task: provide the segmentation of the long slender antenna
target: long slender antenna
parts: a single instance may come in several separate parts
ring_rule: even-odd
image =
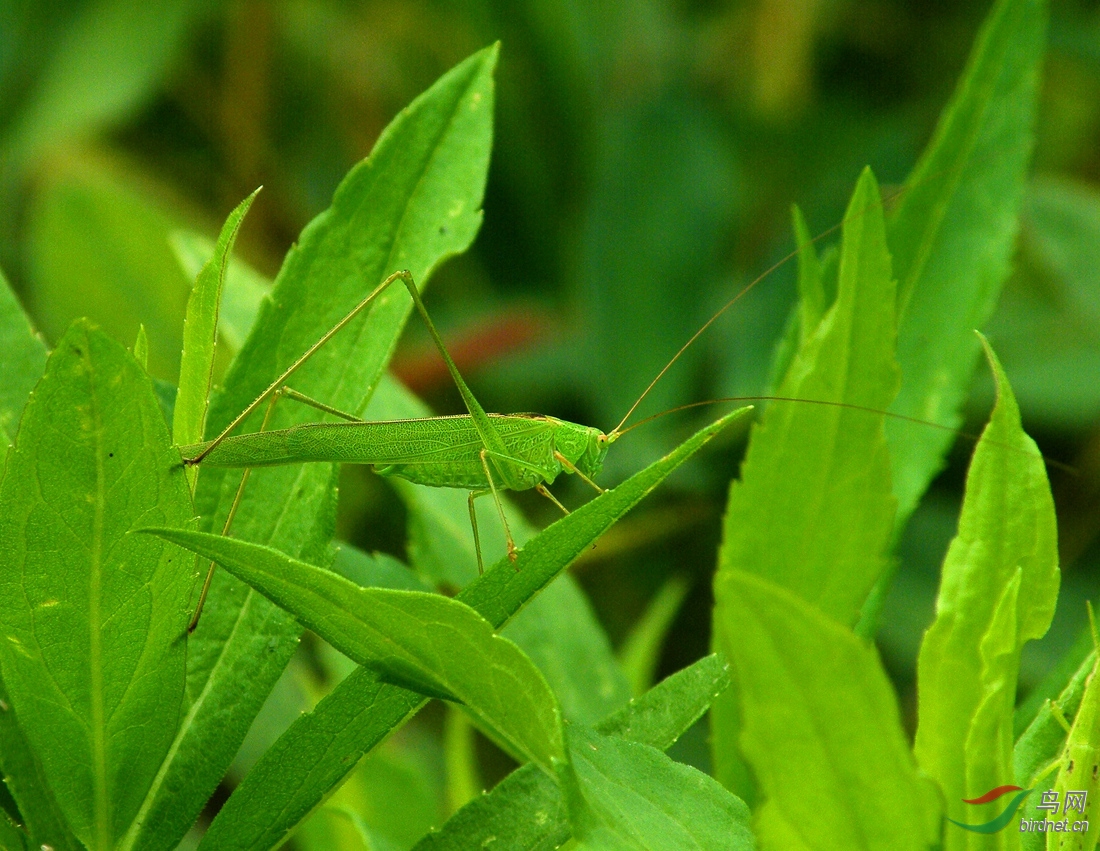
[[[976,443],[982,439],[981,435],[974,434],[939,423],[885,410],[857,404],[830,400],[769,395],[725,397],[684,404],[646,417],[621,431],[614,432],[616,439],[635,429],[667,415],[698,407],[724,403],[769,402],[796,402],[844,409],[879,415],[903,422],[939,429]],[[1044,462],[1050,466],[1074,476],[1080,476],[1080,470],[1063,462],[1041,455]],[[998,441],[987,440],[988,444],[1017,451],[1024,452],[1022,448]]]
[[[621,429],[655,386],[693,343],[716,321],[729,309],[767,277],[798,255],[804,246],[800,245],[779,260],[744,287],[709,318],[680,348],[652,380],[633,404],[619,423],[609,434],[617,436],[623,433]],[[855,220],[866,212],[866,209],[855,216],[844,219],[812,238],[807,244],[812,245],[834,233],[847,223]],[[891,195],[880,200],[880,205],[885,206],[907,191],[908,187],[902,187]],[[876,205],[869,205],[869,209]]]

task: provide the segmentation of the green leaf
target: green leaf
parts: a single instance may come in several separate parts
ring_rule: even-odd
[[[32,848],[50,847],[58,851],[83,851],[84,847],[73,835],[43,773],[42,765],[10,708],[10,697],[0,682],[0,768],[5,786],[18,806],[27,833],[33,842]]]
[[[360,587],[335,573],[291,558],[271,548],[209,533],[163,528],[148,530],[214,561],[258,590],[357,663],[378,670],[387,681],[432,696],[458,702],[516,752],[552,773],[555,764],[565,758],[559,706],[543,677],[515,644],[495,634],[493,626],[468,606],[456,600],[432,593]]]
[[[628,635],[621,648],[620,655],[623,667],[627,674],[633,694],[642,694],[652,685],[666,637],[690,588],[688,581],[682,575],[673,575],[664,582]]]
[[[448,820],[441,830],[427,835],[417,845],[414,851],[463,851],[470,848],[490,847],[490,840],[502,848],[529,849],[556,849],[569,839],[570,831],[564,800],[557,784],[534,766],[529,765],[516,770],[487,794],[474,799]],[[672,675],[618,712],[603,720],[598,727],[600,733],[664,750],[671,746],[706,710],[713,698],[728,685],[725,661],[713,654]]]
[[[6,811],[0,811],[0,847],[8,851],[23,851],[27,848],[28,836],[12,819]]]
[[[225,273],[220,309],[218,315],[218,338],[235,352],[242,347],[256,321],[262,299],[271,292],[271,281],[262,275],[238,257],[230,255]],[[214,255],[215,243],[204,236],[190,231],[176,231],[170,235],[169,242],[181,267],[190,279],[195,279]]]
[[[77,322],[59,343],[28,407],[0,489],[0,577],[0,660],[12,707],[74,832],[90,849],[111,849],[133,821],[175,734],[179,720],[185,678],[187,603],[194,581],[190,560],[174,547],[128,532],[152,522],[185,525],[192,514],[185,481],[148,377],[127,352],[84,322]]]
[[[881,416],[850,408],[812,405],[776,405],[755,425],[739,481],[731,486],[719,564],[719,575],[738,570],[750,571],[790,590],[842,623],[854,622],[869,591],[883,570],[894,518],[889,461]],[[853,194],[844,227],[838,297],[798,355],[777,395],[839,402],[874,409],[886,409],[896,392],[898,377],[893,357],[895,338],[893,313],[894,289],[877,186],[869,170],[864,172]],[[716,623],[725,621],[720,611]]]
[[[147,190],[147,177],[119,165],[108,164],[91,157],[67,159],[49,171],[29,210],[27,233],[27,294],[40,328],[49,340],[57,340],[75,318],[88,317],[117,340],[134,340],[141,322],[149,333],[148,370],[154,376],[175,382],[178,375],[181,340],[180,326],[191,282],[183,276],[166,243],[167,235],[180,225],[176,217]]]
[[[723,650],[729,652],[742,724],[740,746],[756,777],[764,801],[756,811],[756,826],[762,849],[926,849],[940,836],[940,821],[934,791],[918,774],[904,734],[894,692],[874,648],[788,590],[743,571],[723,573],[716,584]]]
[[[1009,270],[1032,145],[1041,62],[1045,44],[1046,10],[1045,0],[998,0],[982,27],[951,102],[943,112],[933,138],[911,174],[890,223],[889,240],[899,284],[898,358],[904,381],[891,411],[954,428],[978,358],[979,346],[971,330],[982,327],[993,310]],[[890,445],[899,524],[905,522],[936,472],[953,437],[950,432],[889,421],[886,426]]]
[[[310,713],[301,716],[258,763],[215,818],[204,840],[205,847],[220,849],[264,849],[276,847],[350,771],[358,760],[399,726],[425,702],[419,695],[380,682],[375,673],[361,667],[350,675]],[[611,525],[718,432],[748,410],[744,409],[731,413],[694,436],[665,457],[556,523],[519,551],[516,566],[505,559],[458,596],[499,628]]]
[[[804,345],[817,328],[827,306],[823,281],[823,269],[815,249],[813,239],[801,210],[796,205],[792,209],[793,227],[798,247],[798,266],[799,316],[800,340]]]
[[[47,351],[44,344],[34,331],[2,272],[0,272],[0,446],[6,446],[16,434],[21,414],[32,389],[41,376],[46,362]]]
[[[179,446],[200,442],[203,436],[208,402],[213,379],[214,357],[220,303],[229,260],[240,226],[260,189],[256,189],[231,212],[223,226],[212,256],[199,273],[188,301],[184,324],[179,383],[173,413],[173,442]],[[198,470],[192,466],[186,470],[189,483],[193,489]]]
[[[1020,426],[1019,411],[1008,382],[991,349],[986,351],[998,385],[998,401],[971,461],[957,535],[951,543],[943,567],[935,620],[924,636],[918,660],[919,723],[913,749],[923,770],[941,785],[951,819],[973,823],[995,817],[990,804],[988,812],[961,803],[1013,778],[1013,717],[1020,652],[1026,641],[1043,636],[1053,615],[1059,584],[1055,514],[1042,456]],[[965,846],[963,831],[948,832],[948,848]]]
[[[208,436],[220,430],[387,275],[396,269],[409,268],[421,285],[435,266],[469,246],[478,228],[492,129],[494,47],[463,61],[399,114],[378,140],[369,158],[353,167],[336,191],[332,206],[308,225],[284,261],[270,299],[264,300],[254,328],[223,381],[225,391],[212,403],[207,422]],[[127,848],[169,848],[185,834],[223,776],[249,726],[295,648],[301,628],[288,615],[222,571],[217,571],[202,619],[189,643],[188,694],[191,705],[171,755],[146,803],[142,828],[128,839]],[[332,532],[335,478],[332,464],[255,470],[233,523],[233,536],[274,546],[305,561],[325,563]],[[294,377],[293,388],[343,410],[359,410],[377,382],[411,306],[408,295],[394,290],[322,348]],[[237,484],[236,474],[207,470],[199,476],[196,501],[207,528],[222,529]],[[314,413],[299,405],[278,405],[271,426],[284,427],[312,418]]]
[[[569,802],[579,848],[603,849],[610,846],[643,851],[680,851],[684,849],[729,849],[735,851],[755,849],[756,844],[749,826],[749,808],[712,778],[691,767],[673,761],[655,748],[573,725],[567,728],[567,738],[577,779],[578,798]]]
[[[1086,681],[1096,665],[1096,654],[1091,652],[1078,668],[1055,701],[1060,718],[1049,700],[1044,702],[1032,721],[1016,741],[1013,751],[1013,782],[1031,788],[1037,777],[1059,754],[1067,738],[1067,733],[1062,721],[1076,715],[1085,691]]]

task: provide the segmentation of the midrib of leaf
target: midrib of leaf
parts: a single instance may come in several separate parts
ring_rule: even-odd
[[[94,381],[88,381],[95,427],[96,499],[93,527],[92,558],[89,594],[90,664],[92,685],[91,704],[93,728],[92,737],[95,764],[95,818],[100,848],[109,849],[111,844],[111,829],[110,806],[106,785],[107,765],[104,737],[105,715],[103,701],[103,683],[101,633],[102,610],[103,520],[106,508],[104,499],[105,485],[102,438],[103,425]]]
[[[118,846],[119,851],[130,851],[140,834],[140,830],[170,770],[174,758],[210,692],[213,685],[219,679],[214,675],[222,666],[229,648],[235,647],[233,639],[238,635],[240,628],[257,597],[257,592],[250,588],[228,635],[217,654],[199,694],[192,703],[143,801],[141,806],[124,839]],[[395,250],[412,202],[418,195],[416,190],[409,193],[387,249],[386,259],[387,265],[392,265]],[[416,181],[416,188],[420,187],[429,168],[438,154],[440,143],[452,126],[453,118],[436,137],[432,147],[432,153],[424,162],[420,177]],[[284,502],[278,518],[272,526],[271,538],[275,537],[288,510],[288,505]],[[337,389],[343,385],[348,368],[346,364],[337,371],[338,376]],[[355,331],[357,344],[366,330],[366,323],[362,323]],[[385,364],[392,353],[396,340],[385,360]],[[379,302],[387,296],[387,292],[379,295]],[[373,391],[377,376],[369,390]]]

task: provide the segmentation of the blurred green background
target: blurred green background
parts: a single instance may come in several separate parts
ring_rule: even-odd
[[[675,350],[713,311],[791,250],[789,206],[797,201],[817,232],[836,225],[860,167],[870,163],[889,194],[900,185],[932,131],[990,3],[971,0],[375,0],[162,0],[0,0],[0,264],[48,341],[56,340],[74,317],[89,315],[128,345],[144,322],[155,376],[175,382],[187,280],[168,241],[180,229],[214,236],[227,211],[260,183],[265,187],[246,221],[237,253],[270,278],[303,225],[328,205],[333,189],[394,114],[456,62],[488,43],[501,40],[495,144],[481,235],[472,251],[437,272],[427,302],[487,410],[542,412],[610,429]],[[1073,639],[1084,620],[1084,598],[1096,598],[1100,488],[1100,2],[1054,0],[1031,188],[1013,277],[989,330],[1023,406],[1026,425],[1050,456],[1079,468],[1076,477],[1052,470],[1060,518],[1065,592],[1053,632],[1025,658],[1024,683],[1034,683]],[[688,591],[667,640],[660,671],[672,671],[707,651],[712,566],[727,482],[736,469],[741,434],[673,480],[610,534],[576,569],[614,643],[621,643],[655,594],[669,582]],[[700,340],[646,401],[642,414],[715,396],[761,393],[794,294],[792,263],[769,275]],[[906,535],[879,643],[907,701],[918,638],[931,615],[939,564],[954,527],[969,444],[963,440]],[[403,516],[386,483],[352,469],[343,478],[340,534],[364,547],[403,554]],[[460,402],[415,318],[394,364],[396,372],[443,413],[460,410]],[[603,479],[610,485],[672,447],[706,411],[661,420],[616,444]],[[976,378],[969,430],[979,430],[993,393],[986,375]],[[521,502],[537,523],[552,519],[554,509],[536,498]],[[680,758],[705,760],[701,736],[681,744]],[[554,488],[568,506],[588,497],[572,482]]]

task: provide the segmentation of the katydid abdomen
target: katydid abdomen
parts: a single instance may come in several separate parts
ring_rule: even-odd
[[[485,446],[471,415],[459,415],[418,419],[371,422],[318,423],[225,438],[203,457],[203,464],[220,467],[256,467],[316,461],[369,464],[382,476],[397,476],[422,485],[479,490],[490,489],[482,456]],[[485,458],[499,475],[497,484],[505,483],[510,490],[524,490],[553,482],[559,473],[573,466],[590,478],[598,473],[608,446],[603,433],[596,429],[537,414],[487,415],[505,445],[506,457],[488,451]],[[182,447],[184,460],[200,456],[211,443]]]

